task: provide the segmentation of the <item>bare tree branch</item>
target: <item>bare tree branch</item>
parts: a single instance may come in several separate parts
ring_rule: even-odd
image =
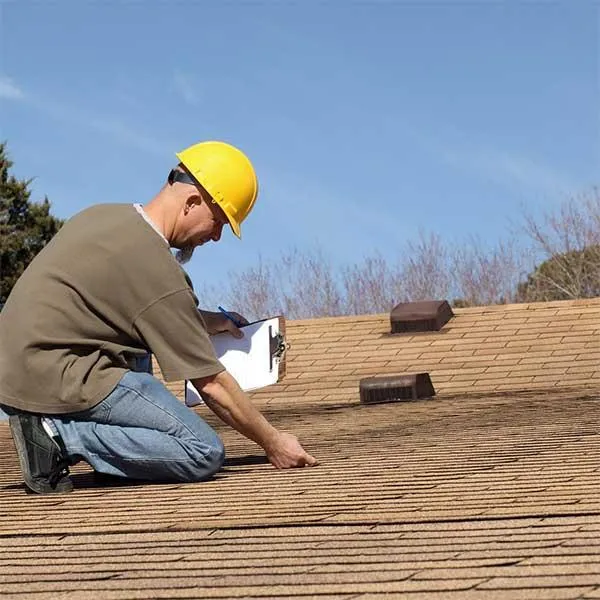
[[[519,288],[517,296],[520,301],[543,301],[555,299],[574,299],[600,295],[600,195],[597,187],[590,192],[571,199],[560,206],[557,210],[545,213],[540,221],[526,213],[524,229],[525,233],[534,243],[543,261]]]
[[[204,288],[198,295],[204,300],[225,300],[231,308],[257,319],[268,314],[284,314],[289,318],[298,318],[388,312],[396,303],[429,299],[450,299],[460,306],[486,305],[506,302],[577,298],[600,295],[600,195],[595,187],[591,193],[572,200],[540,219],[525,214],[524,238],[533,242],[534,248],[525,247],[522,239],[513,238],[491,246],[474,237],[460,244],[447,245],[438,234],[421,232],[416,241],[407,243],[398,258],[377,254],[363,258],[360,262],[335,270],[322,249],[289,251],[273,262],[265,263],[260,257],[257,266],[238,273],[230,273],[225,289]],[[537,253],[545,262],[535,269],[534,257]]]

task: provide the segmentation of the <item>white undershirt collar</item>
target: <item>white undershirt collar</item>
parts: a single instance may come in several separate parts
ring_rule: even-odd
[[[144,210],[141,204],[135,202],[133,205],[137,211],[144,219],[155,231],[165,242],[166,244],[170,246],[169,242],[153,221],[150,218]]]

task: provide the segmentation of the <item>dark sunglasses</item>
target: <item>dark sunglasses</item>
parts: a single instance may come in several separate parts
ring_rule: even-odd
[[[185,172],[174,169],[172,169],[169,174],[168,179],[168,183],[171,185],[176,182],[195,185],[198,186],[199,184],[192,176]]]

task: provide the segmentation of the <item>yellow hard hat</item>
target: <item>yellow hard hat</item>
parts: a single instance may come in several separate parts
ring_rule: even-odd
[[[206,141],[191,146],[175,155],[190,173],[222,209],[227,217],[231,228],[237,237],[241,238],[240,225],[254,206],[258,193],[258,180],[252,164],[245,154],[236,147],[221,141]]]

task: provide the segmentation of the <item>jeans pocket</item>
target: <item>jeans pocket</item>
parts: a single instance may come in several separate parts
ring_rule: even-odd
[[[90,419],[91,420],[98,423],[104,424],[108,424],[110,420],[110,416],[112,407],[108,400],[105,400],[91,410]]]
[[[68,416],[77,421],[88,421],[103,424],[109,424],[112,406],[108,398],[91,408],[80,412],[70,414]]]

